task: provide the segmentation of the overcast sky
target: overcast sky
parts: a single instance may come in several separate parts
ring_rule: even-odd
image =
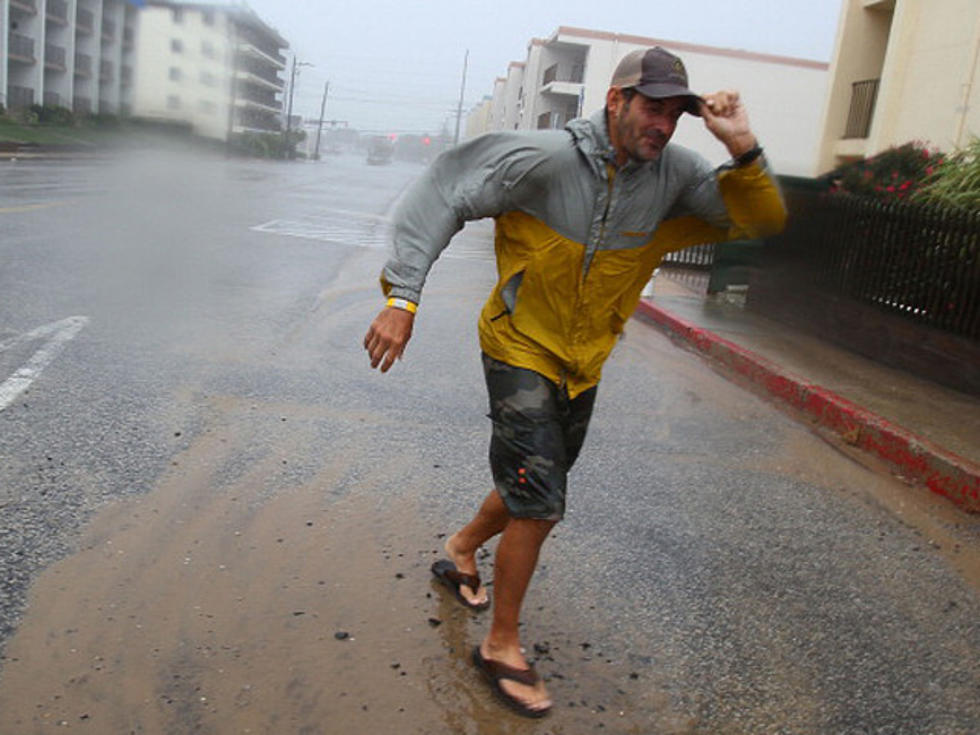
[[[325,82],[330,82],[325,119],[340,119],[361,130],[437,132],[446,124],[453,130],[465,51],[470,50],[463,112],[491,92],[494,79],[505,74],[509,61],[524,61],[529,39],[548,37],[562,25],[825,61],[830,61],[842,0],[496,0],[247,0],[247,4],[290,43],[290,52],[313,67],[300,67],[293,104],[294,114],[317,118]],[[710,87],[710,80],[693,80],[694,88]]]

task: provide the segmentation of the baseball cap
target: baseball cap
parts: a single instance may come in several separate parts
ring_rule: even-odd
[[[681,59],[660,46],[635,50],[626,55],[617,66],[610,83],[614,87],[631,88],[647,97],[655,99],[680,96],[689,98],[685,110],[694,116],[700,116],[699,105],[702,98],[689,89],[686,70]]]

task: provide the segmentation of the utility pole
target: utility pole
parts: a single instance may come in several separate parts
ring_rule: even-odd
[[[294,54],[292,62],[287,109],[286,122],[283,145],[283,154],[286,158],[289,154],[290,148],[289,137],[291,130],[291,123],[294,89],[297,70],[297,66],[313,66],[313,64],[305,62],[301,62],[297,63],[297,59]]]
[[[319,160],[319,148],[325,108],[329,87],[329,79],[325,84],[321,105],[316,138],[314,156],[313,155],[314,160]]]
[[[463,97],[464,97],[468,59],[468,49],[467,49],[464,56],[463,68],[460,92],[456,114],[456,122],[454,140],[454,145],[458,145],[459,139],[460,125],[462,113]]]

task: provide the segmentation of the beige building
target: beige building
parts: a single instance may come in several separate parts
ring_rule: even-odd
[[[820,172],[825,172],[848,160],[870,156],[896,145],[916,140],[947,151],[968,143],[970,136],[980,135],[980,0],[844,0],[832,64],[819,161]]]
[[[828,67],[824,62],[764,54],[633,35],[611,33],[562,26],[546,39],[531,39],[525,61],[511,63],[506,77],[498,78],[493,89],[494,111],[485,130],[561,128],[570,120],[602,108],[610,78],[618,62],[631,50],[660,45],[683,57],[693,88],[706,93],[729,87],[740,90],[750,112],[754,128],[778,172],[806,176],[815,174]],[[725,160],[725,152],[698,121],[685,119],[676,132],[675,141],[697,150],[717,164]],[[466,129],[478,130],[475,124]]]

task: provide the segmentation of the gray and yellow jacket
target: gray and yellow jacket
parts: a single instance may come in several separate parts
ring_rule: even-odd
[[[380,277],[385,294],[418,302],[430,266],[467,221],[494,216],[498,280],[478,320],[481,347],[489,356],[515,366],[533,370],[566,387],[572,398],[600,381],[601,368],[653,271],[666,253],[697,244],[766,236],[782,229],[786,212],[777,186],[762,157],[743,167],[713,169],[700,154],[670,143],[655,161],[615,166],[603,109],[590,118],[571,121],[565,130],[486,134],[442,154],[405,195],[394,216],[393,252]]]

